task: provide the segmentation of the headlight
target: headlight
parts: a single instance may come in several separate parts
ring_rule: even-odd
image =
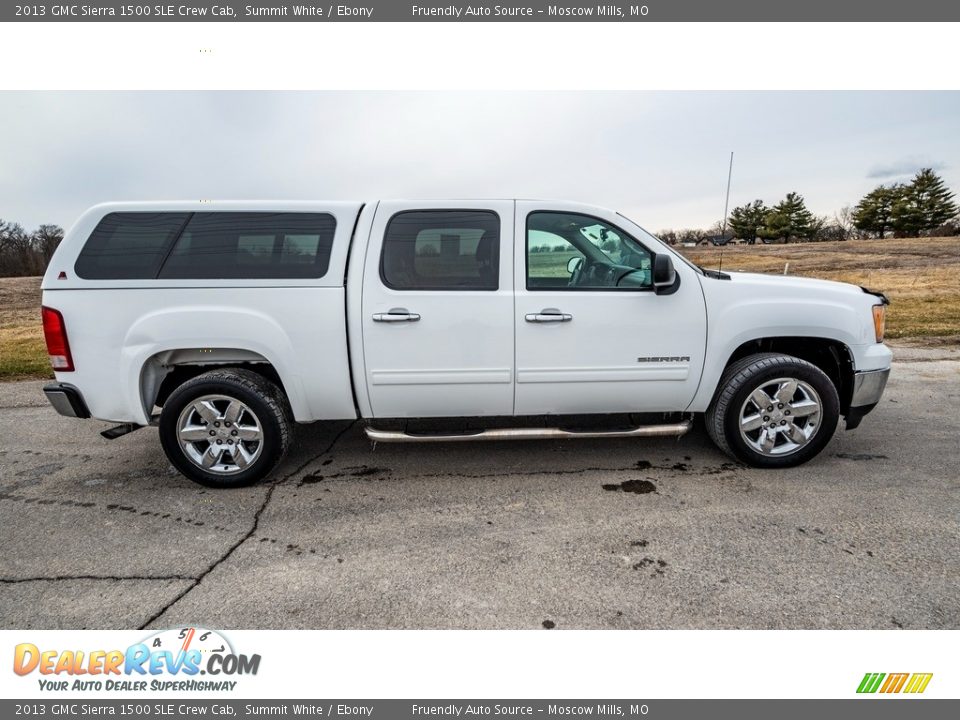
[[[872,306],[872,311],[876,342],[879,343],[883,342],[885,329],[885,305],[880,304]]]

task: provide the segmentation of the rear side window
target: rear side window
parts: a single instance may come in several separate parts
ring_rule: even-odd
[[[164,260],[190,213],[120,212],[106,215],[90,235],[75,264],[75,271],[78,277],[86,279],[155,279]]]
[[[163,279],[268,279],[319,278],[327,273],[336,225],[335,217],[326,213],[207,212],[193,214],[162,267],[159,277]]]
[[[327,273],[336,225],[335,217],[327,213],[207,212],[201,213],[144,212],[120,212],[106,215],[90,235],[75,264],[75,272],[83,279],[275,279],[320,278]]]
[[[493,211],[462,210],[403,211],[392,217],[386,228],[381,259],[381,277],[386,286],[399,290],[497,290],[499,283],[499,216]]]

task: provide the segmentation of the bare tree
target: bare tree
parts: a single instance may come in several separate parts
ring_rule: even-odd
[[[64,237],[64,233],[63,229],[56,225],[48,224],[43,224],[32,234],[34,247],[44,262],[44,269],[55,251]]]
[[[0,277],[41,275],[63,237],[63,230],[56,225],[41,225],[35,232],[27,233],[21,225],[0,220]]]
[[[857,239],[860,236],[860,232],[857,228],[854,221],[854,210],[852,206],[846,205],[838,210],[834,215],[833,223],[837,230],[837,240]]]

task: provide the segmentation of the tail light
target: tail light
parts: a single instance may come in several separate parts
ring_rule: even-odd
[[[68,372],[75,371],[62,314],[57,310],[43,306],[42,311],[42,319],[44,334],[50,362],[53,369],[60,372]]]

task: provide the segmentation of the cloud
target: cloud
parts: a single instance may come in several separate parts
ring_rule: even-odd
[[[938,171],[947,168],[946,163],[928,160],[928,158],[908,157],[890,163],[874,166],[868,171],[867,178],[874,179],[880,179],[914,175],[921,169],[928,168]]]

